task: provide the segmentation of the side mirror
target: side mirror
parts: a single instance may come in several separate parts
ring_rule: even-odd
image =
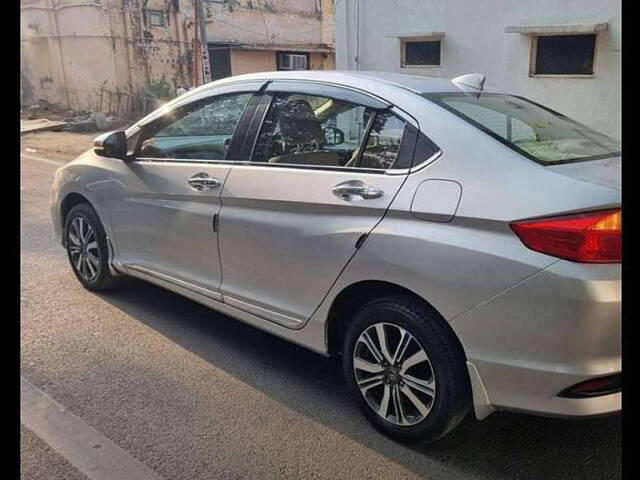
[[[111,132],[108,132],[95,138],[94,143],[94,152],[96,155],[124,160],[127,158],[127,139],[124,131],[115,131]]]
[[[344,132],[340,129],[336,127],[328,126],[323,129],[325,141],[325,145],[333,146],[342,144],[344,141]]]

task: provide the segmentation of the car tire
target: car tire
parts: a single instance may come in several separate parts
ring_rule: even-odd
[[[393,295],[371,301],[360,308],[347,329],[343,349],[343,370],[350,392],[367,418],[378,430],[397,440],[408,442],[430,443],[444,436],[458,425],[469,412],[471,405],[471,390],[464,352],[457,338],[444,319],[433,309],[426,304],[408,295]],[[385,360],[380,341],[380,333],[385,338],[387,356],[399,355],[394,363]],[[382,359],[380,363],[369,346],[370,341]],[[404,354],[400,357],[401,349],[397,349],[404,337]]]
[[[108,265],[109,257],[109,252],[106,235],[102,224],[95,210],[87,203],[81,203],[72,207],[65,219],[64,231],[66,248],[70,264],[76,277],[85,288],[92,291],[104,291],[116,285],[118,279],[112,275]]]

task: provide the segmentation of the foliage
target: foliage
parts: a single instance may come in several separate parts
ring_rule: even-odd
[[[161,100],[167,100],[171,99],[176,95],[172,86],[167,80],[164,74],[159,80],[155,80],[150,82],[144,86],[141,90],[141,96],[148,97]]]

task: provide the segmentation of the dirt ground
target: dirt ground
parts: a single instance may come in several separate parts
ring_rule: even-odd
[[[43,132],[27,134],[21,136],[21,152],[30,155],[48,158],[53,160],[68,161],[74,158],[92,147],[94,138],[101,133],[96,133],[48,132]]]

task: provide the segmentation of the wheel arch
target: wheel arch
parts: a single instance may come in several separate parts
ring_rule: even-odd
[[[67,216],[71,209],[75,206],[82,203],[86,203],[92,207],[95,211],[95,208],[89,200],[83,195],[77,192],[69,192],[64,198],[60,204],[60,216],[61,230],[63,233],[62,237],[63,245],[66,243],[64,231]]]
[[[416,300],[440,318],[466,359],[466,352],[458,337],[446,320],[430,302],[408,288],[391,282],[378,280],[367,280],[354,283],[345,287],[334,299],[329,310],[326,323],[327,349],[329,355],[341,354],[342,344],[346,330],[355,312],[362,306],[372,300],[386,296],[398,294],[406,295]]]

